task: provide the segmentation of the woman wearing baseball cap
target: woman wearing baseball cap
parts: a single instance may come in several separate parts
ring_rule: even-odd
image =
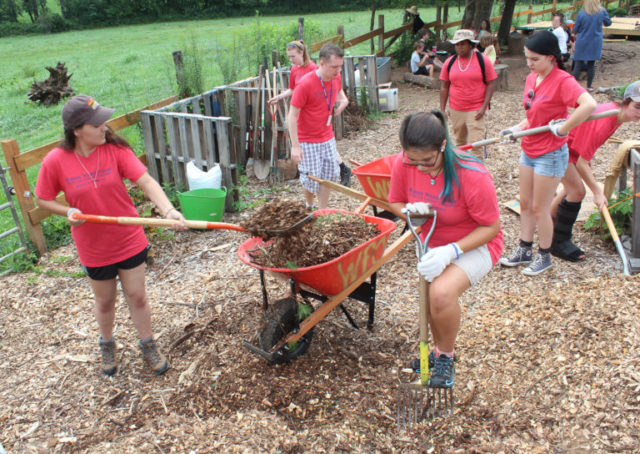
[[[99,344],[102,355],[102,373],[113,376],[117,368],[113,332],[118,276],[139,338],[139,345],[152,370],[157,374],[163,374],[170,364],[158,349],[152,333],[150,309],[145,290],[145,262],[149,244],[141,226],[130,226],[86,223],[73,217],[77,213],[135,217],[137,212],[122,179],[128,179],[140,187],[165,218],[175,220],[175,229],[186,229],[183,216],[172,205],[160,186],[147,172],[145,167],[134,154],[127,142],[112,131],[106,123],[115,110],[104,107],[88,96],[78,95],[69,99],[63,108],[64,140],[44,157],[35,189],[38,205],[56,214],[67,217],[80,261],[91,285],[95,297],[94,312],[100,333]],[[69,207],[55,200],[60,191],[64,194]]]
[[[603,118],[585,123],[571,130],[568,137],[569,163],[566,171],[561,181],[564,189],[557,194],[552,204],[552,212],[555,216],[553,239],[551,250],[553,255],[563,259],[575,262],[585,259],[585,253],[571,241],[573,226],[580,210],[582,201],[586,195],[584,186],[585,182],[592,192],[594,202],[600,210],[607,205],[607,198],[603,189],[597,182],[590,165],[590,162],[598,148],[604,144],[619,127],[623,122],[640,122],[640,80],[629,84],[624,92],[622,101],[599,104],[594,113],[620,109],[620,113],[616,116]]]

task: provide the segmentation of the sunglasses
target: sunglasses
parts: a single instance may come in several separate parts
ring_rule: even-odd
[[[527,95],[529,99],[525,104],[525,110],[529,110],[531,108],[533,100],[535,96],[534,90],[532,88],[528,93]]]
[[[442,151],[441,150],[435,154],[432,159],[419,161],[415,161],[410,159],[406,156],[406,152],[403,151],[403,158],[402,163],[409,166],[416,167],[433,167],[436,163],[439,156]]]

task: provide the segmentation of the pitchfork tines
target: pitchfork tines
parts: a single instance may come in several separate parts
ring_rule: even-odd
[[[443,417],[452,416],[454,404],[453,388],[434,388],[422,385],[419,381],[412,383],[401,383],[398,392],[397,427],[401,430],[407,429],[427,419],[432,419]]]

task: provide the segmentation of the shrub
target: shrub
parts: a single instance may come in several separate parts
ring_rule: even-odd
[[[618,235],[631,234],[633,192],[632,188],[628,188],[620,192],[616,191],[617,197],[609,200],[609,211],[617,231]],[[585,230],[597,231],[604,240],[611,240],[611,235],[602,218],[600,212],[594,212],[588,218],[584,225]]]

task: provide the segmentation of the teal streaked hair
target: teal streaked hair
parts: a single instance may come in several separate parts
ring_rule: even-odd
[[[428,112],[420,112],[408,115],[404,118],[399,132],[402,149],[415,148],[426,151],[439,150],[443,153],[444,163],[443,167],[444,181],[444,186],[440,196],[444,202],[453,202],[453,182],[459,189],[460,183],[457,175],[456,166],[477,171],[483,170],[469,164],[483,162],[471,154],[464,154],[456,152],[449,135],[447,123],[444,114],[439,110],[432,110]],[[442,150],[441,145],[446,139],[446,146]]]

